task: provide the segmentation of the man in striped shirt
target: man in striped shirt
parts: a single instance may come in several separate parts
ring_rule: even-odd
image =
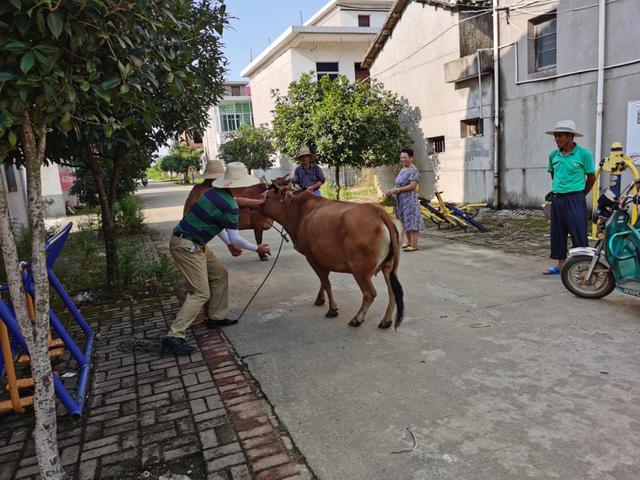
[[[214,181],[212,185],[189,210],[174,229],[170,242],[170,253],[189,284],[189,291],[183,304],[171,325],[167,336],[163,337],[161,344],[162,351],[179,355],[192,353],[196,349],[185,342],[186,331],[196,318],[205,303],[209,301],[208,318],[208,328],[214,328],[236,324],[237,320],[226,319],[228,312],[228,273],[225,267],[206,245],[213,237],[218,236],[228,245],[265,254],[271,253],[267,244],[256,245],[245,240],[238,234],[238,219],[239,207],[259,207],[265,199],[234,198],[230,190],[236,188],[245,188],[259,183],[258,179],[247,173],[246,168],[242,163],[236,162],[229,164],[223,178]]]

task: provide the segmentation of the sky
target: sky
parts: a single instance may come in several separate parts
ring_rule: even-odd
[[[228,67],[227,80],[241,80],[240,72],[251,62],[251,51],[254,59],[270,44],[269,40],[273,41],[278,37],[291,25],[300,25],[300,13],[305,22],[323,6],[329,1],[327,0],[226,0],[228,14],[233,17],[223,35],[224,51],[229,63]]]

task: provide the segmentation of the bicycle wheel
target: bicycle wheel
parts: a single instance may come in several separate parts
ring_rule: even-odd
[[[472,219],[473,219],[478,215],[479,211],[479,209],[471,207],[463,210],[465,212],[466,216]]]

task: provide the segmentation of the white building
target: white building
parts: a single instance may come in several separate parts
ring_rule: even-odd
[[[272,91],[279,90],[283,95],[287,92],[289,84],[309,72],[315,72],[318,77],[326,75],[333,77],[343,75],[352,81],[368,78],[368,71],[360,69],[360,64],[370,44],[380,30],[392,4],[393,0],[331,0],[321,9],[302,25],[293,25],[288,28],[244,69],[240,74],[250,79],[251,95],[255,125],[270,124],[273,117],[274,102]],[[285,161],[268,176],[290,173],[290,165]]]
[[[369,73],[360,70],[360,63],[371,42],[379,31],[393,2],[389,0],[332,0],[302,25],[294,25],[289,27],[241,72],[242,76],[250,78],[255,124],[271,123],[274,104],[272,90],[279,90],[285,94],[290,83],[300,78],[302,74],[314,71],[320,76],[325,75],[334,76],[343,75],[353,81],[357,78],[366,78]]]
[[[71,195],[70,191],[75,181],[75,176],[71,168],[50,164],[41,168],[43,215],[48,224],[52,224],[63,219],[66,215],[65,204],[68,200],[74,206],[77,201],[76,197]],[[28,206],[26,172],[24,168],[20,168],[10,165],[4,165],[2,169],[4,185],[6,190],[9,213],[12,223],[18,226],[26,226],[28,222]]]
[[[233,133],[242,125],[253,125],[253,117],[251,101],[251,92],[246,81],[227,81],[225,84],[225,93],[220,102],[209,111],[210,121],[209,125],[205,130],[203,138],[204,160],[212,160],[217,158],[220,145],[225,142],[228,136]]]

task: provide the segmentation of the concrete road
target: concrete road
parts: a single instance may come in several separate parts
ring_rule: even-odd
[[[179,185],[172,182],[152,182],[146,187],[139,186],[136,196],[142,200],[144,204],[145,223],[157,230],[166,237],[168,242],[171,232],[177,223],[182,217],[184,203],[192,186],[188,185]]]
[[[558,278],[539,275],[546,265],[537,258],[505,255],[499,251],[431,238],[428,234],[421,238],[422,250],[402,255],[400,278],[405,290],[406,318],[398,332],[377,330],[388,298],[382,278],[376,278],[377,297],[363,326],[356,329],[346,326],[361,302],[355,281],[348,275],[332,274],[332,282],[341,313],[337,319],[324,319],[325,307],[312,306],[319,284],[306,260],[285,243],[274,272],[239,324],[225,331],[319,479],[496,480],[529,479],[640,479],[640,300],[615,294],[597,302],[578,299],[566,291]],[[260,262],[251,254],[234,259],[222,252],[230,271],[232,306],[238,314],[275,260]],[[272,229],[266,236],[276,254],[280,237]],[[166,190],[167,195],[181,203],[187,193]],[[151,195],[147,205],[155,209]]]

